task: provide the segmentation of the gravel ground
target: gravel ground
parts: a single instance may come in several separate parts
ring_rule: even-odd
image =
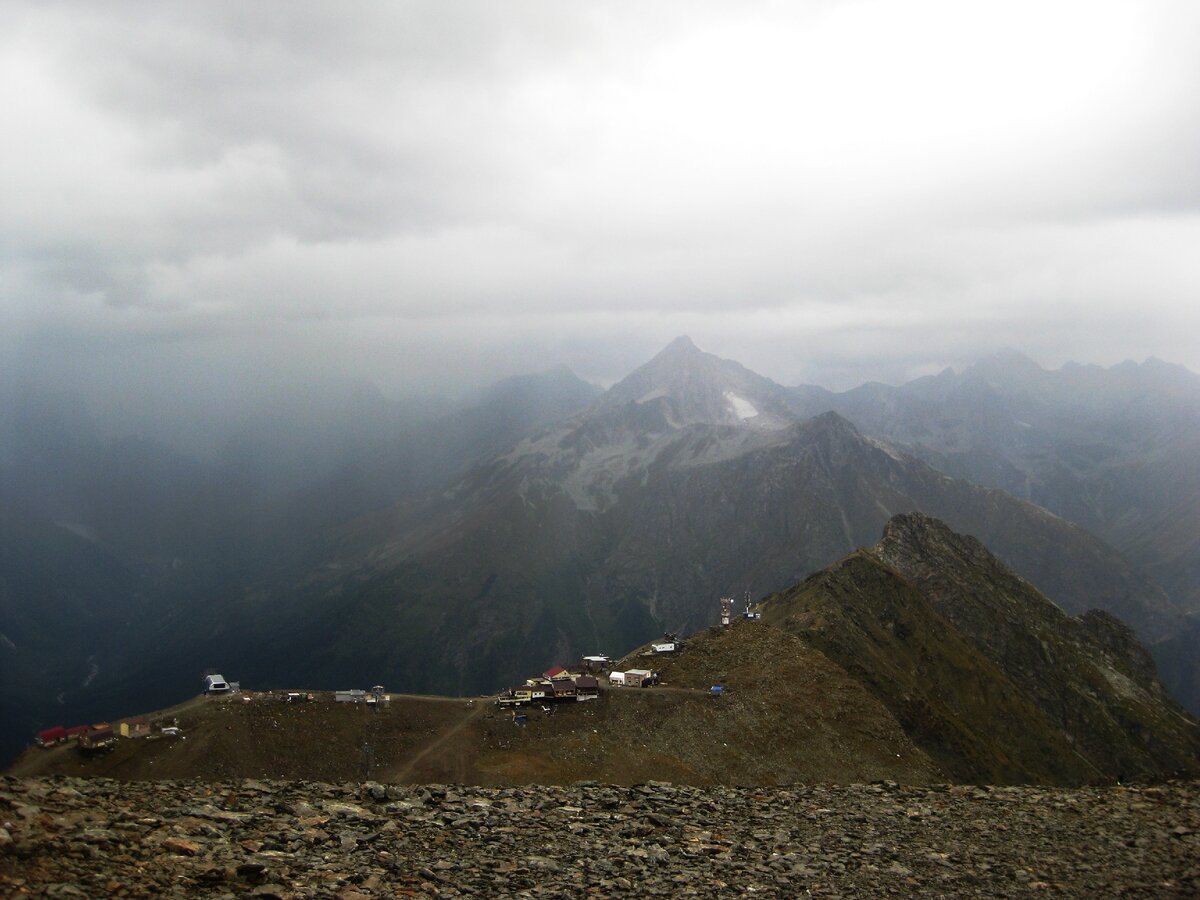
[[[1038,890],[1065,896],[1200,896],[1200,784],[1191,781],[1152,786],[1069,789],[955,786],[908,788],[891,783],[836,787],[804,786],[764,789],[684,787],[654,782],[629,788],[586,783],[566,787],[484,788],[266,781],[123,782],[104,779],[0,778],[0,885],[5,896],[266,896],[270,897],[459,896],[726,896],[735,892],[767,897],[888,895],[1023,896]]]

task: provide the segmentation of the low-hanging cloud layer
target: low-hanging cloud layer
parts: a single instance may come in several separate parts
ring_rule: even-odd
[[[1200,370],[1200,6],[1192,2],[963,2],[651,3],[50,3],[3,2],[0,37],[0,364],[10,373],[39,371],[117,389],[315,374],[371,379],[392,392],[437,390],[564,363],[592,381],[613,381],[680,332],[783,383],[815,382],[842,389],[867,379],[897,381],[1012,346],[1049,365],[1159,356]]]

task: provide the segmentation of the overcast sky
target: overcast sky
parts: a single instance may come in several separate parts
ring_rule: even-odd
[[[5,2],[0,3],[0,360],[9,379],[37,369],[127,391],[323,376],[370,378],[390,393],[437,390],[564,363],[589,380],[611,383],[679,334],[779,381],[846,388],[869,379],[897,382],[1010,346],[1051,367],[1068,360],[1106,364],[1153,355],[1200,368],[1200,2],[994,2],[581,3]]]

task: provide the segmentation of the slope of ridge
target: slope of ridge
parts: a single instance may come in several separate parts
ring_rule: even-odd
[[[978,781],[1041,781],[1059,783],[1200,771],[1200,727],[1169,698],[1153,676],[1153,664],[1127,628],[1101,612],[1071,618],[1005,567],[976,540],[957,535],[942,523],[921,515],[904,515],[893,518],[880,545],[856,552],[764,603],[764,621],[802,637],[869,686],[893,713],[912,739],[955,778]]]
[[[713,591],[765,593],[789,585],[856,548],[873,543],[893,514],[918,510],[941,518],[960,531],[976,534],[999,556],[1073,614],[1099,607],[1118,615],[1151,641],[1172,631],[1179,619],[1157,587],[1130,569],[1117,553],[1087,532],[1042,509],[998,491],[952,479],[896,449],[864,437],[850,422],[832,412],[795,425],[755,444],[740,444],[738,453],[720,454],[722,435],[700,429],[678,439],[674,453],[628,491],[611,518],[619,524],[618,537],[605,566],[604,577],[617,585],[637,582],[640,573],[653,572],[654,582],[641,590],[658,596],[656,606],[670,629],[684,629],[713,621],[712,599],[698,623],[688,606],[698,597],[712,598]]]
[[[946,775],[909,737],[873,693],[812,645],[779,629],[748,623],[727,629],[711,628],[689,638],[684,652],[643,662],[656,670],[665,686],[651,690],[708,692],[713,683],[723,685],[723,697],[705,700],[703,723],[679,720],[647,727],[701,771],[723,766],[745,774],[754,784],[783,784],[792,781],[862,782],[885,777],[907,783],[926,783]],[[711,732],[718,737],[719,749],[696,735]]]
[[[790,590],[766,599],[763,609],[765,623],[802,637],[868,687],[890,709],[910,737],[956,780],[983,783],[1085,783],[1103,774],[1074,752],[1069,742],[999,668],[980,654],[911,584],[870,554],[859,550]]]
[[[370,713],[321,695],[313,703],[289,704],[261,695],[246,703],[204,697],[150,719],[179,722],[188,740],[124,740],[108,757],[84,758],[71,747],[28,750],[10,769],[9,774],[99,776],[133,780],[173,778],[285,778],[339,781],[372,778],[385,782],[502,785],[591,781],[626,785],[655,779],[695,785],[726,784],[858,783],[881,780],[921,785],[945,779],[945,774],[916,746],[872,693],[803,641],[773,628],[747,626],[723,632],[714,629],[693,638],[686,653],[666,665],[669,685],[650,689],[609,689],[598,702],[560,704],[548,715],[539,705],[528,708],[523,726],[484,697],[471,706],[456,698],[393,696],[390,708]],[[729,695],[714,701],[707,688],[720,680],[730,687]]]
[[[910,580],[949,621],[1012,679],[1064,733],[1069,734],[1076,748],[1102,770],[1119,774],[1194,768],[1200,748],[1200,729],[1169,696],[1156,676],[1153,660],[1127,626],[1100,610],[1072,618],[994,558],[978,540],[956,533],[937,520],[918,514],[896,516],[887,525],[882,541],[870,551]]]

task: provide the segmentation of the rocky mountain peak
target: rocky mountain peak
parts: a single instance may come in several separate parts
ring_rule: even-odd
[[[792,419],[789,393],[776,383],[747,369],[738,363],[701,350],[685,335],[675,339],[654,357],[609,390],[598,406],[605,413],[631,406],[653,406],[662,408],[666,421],[674,427],[702,424],[740,426],[771,430],[783,427]]]
[[[956,533],[941,520],[919,512],[896,514],[886,523],[880,547],[888,550],[888,555],[900,549],[914,556],[944,554],[949,550],[958,556],[968,555],[975,557],[977,561],[985,560],[990,556],[984,547],[974,538]]]
[[[704,353],[696,345],[690,337],[686,335],[680,335],[671,341],[654,359],[658,359],[667,356],[677,356],[696,355]]]
[[[830,410],[811,417],[798,424],[797,428],[805,430],[811,433],[820,432],[828,432],[842,434],[861,439],[861,433],[851,421],[835,411]]]

